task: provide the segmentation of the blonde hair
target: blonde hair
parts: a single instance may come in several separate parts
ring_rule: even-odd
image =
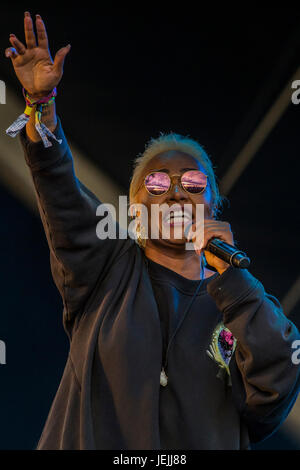
[[[212,192],[212,205],[213,213],[215,218],[219,215],[223,208],[223,203],[227,198],[219,194],[219,190],[212,162],[210,158],[201,145],[196,141],[188,137],[186,137],[176,133],[171,132],[169,133],[161,133],[158,138],[151,138],[149,142],[146,144],[144,152],[136,157],[133,164],[134,169],[131,179],[129,191],[129,203],[133,205],[136,201],[136,195],[139,189],[145,168],[151,159],[160,153],[172,150],[176,150],[190,155],[198,160],[203,166],[207,173]]]

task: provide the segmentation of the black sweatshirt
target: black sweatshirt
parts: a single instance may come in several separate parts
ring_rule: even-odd
[[[201,289],[172,342],[168,356],[167,373],[169,381],[166,387],[160,386],[160,375],[166,342],[176,325],[198,281],[191,281],[164,267],[152,262],[148,271],[144,253],[132,239],[101,240],[97,237],[96,226],[101,218],[95,214],[100,201],[78,180],[74,172],[72,156],[59,121],[54,135],[64,141],[60,144],[54,141],[52,147],[44,148],[42,142],[33,143],[27,140],[25,129],[20,133],[26,161],[31,171],[41,218],[49,246],[52,275],[63,301],[63,324],[70,340],[70,350],[63,376],[38,445],[39,449],[247,449],[250,441],[257,442],[271,434],[284,420],[297,397],[299,388],[299,366],[292,362],[293,342],[300,339],[298,329],[285,316],[277,299],[264,291],[263,285],[246,270],[230,267],[221,275],[217,274],[204,280]],[[208,354],[215,329],[220,323],[232,333],[236,341],[227,373],[220,375],[220,365]]]

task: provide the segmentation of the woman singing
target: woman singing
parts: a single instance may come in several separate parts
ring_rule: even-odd
[[[6,51],[24,91],[27,111],[6,131],[13,136],[19,133],[35,189],[39,211],[49,246],[52,275],[63,301],[63,322],[70,341],[70,350],[63,375],[37,449],[249,449],[251,442],[259,442],[275,431],[287,416],[297,397],[299,388],[299,366],[292,362],[293,344],[300,336],[294,324],[286,318],[279,303],[248,270],[231,266],[204,248],[214,236],[234,245],[230,223],[218,219],[222,204],[211,160],[196,141],[173,133],[151,140],[142,155],[136,159],[130,186],[130,204],[134,207],[143,207],[147,216],[143,219],[135,213],[136,239],[128,236],[100,237],[98,231],[103,216],[96,213],[101,202],[74,175],[72,156],[55,110],[56,87],[62,78],[64,60],[71,46],[64,47],[51,59],[44,22],[36,15],[36,36],[30,14],[26,11],[24,19],[26,46],[13,34],[9,39],[11,46]],[[204,207],[204,225],[197,220],[197,207]],[[152,223],[159,236],[144,235]],[[151,211],[155,204],[162,208],[158,219]],[[165,228],[169,230],[169,236],[163,237]],[[187,250],[187,240],[194,247]],[[204,230],[201,244],[198,236]]]

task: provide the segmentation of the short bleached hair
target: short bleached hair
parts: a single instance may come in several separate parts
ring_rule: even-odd
[[[197,159],[203,166],[207,173],[212,193],[212,205],[213,213],[215,218],[220,214],[223,208],[223,203],[227,198],[219,194],[219,190],[214,171],[214,167],[210,158],[202,146],[196,141],[188,137],[186,137],[176,133],[171,132],[169,133],[161,133],[158,138],[151,138],[149,142],[146,144],[144,152],[136,157],[133,164],[133,173],[131,179],[129,191],[129,203],[132,204],[136,203],[136,196],[141,184],[145,169],[150,160],[161,153],[173,150],[179,151],[189,155]]]

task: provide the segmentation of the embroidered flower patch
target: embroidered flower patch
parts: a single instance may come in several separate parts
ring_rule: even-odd
[[[208,350],[206,351],[209,357],[215,361],[219,366],[219,371],[216,377],[226,379],[227,375],[228,385],[231,385],[230,372],[229,368],[229,364],[235,350],[237,341],[229,329],[225,327],[221,321],[215,328],[212,336],[212,340]]]

